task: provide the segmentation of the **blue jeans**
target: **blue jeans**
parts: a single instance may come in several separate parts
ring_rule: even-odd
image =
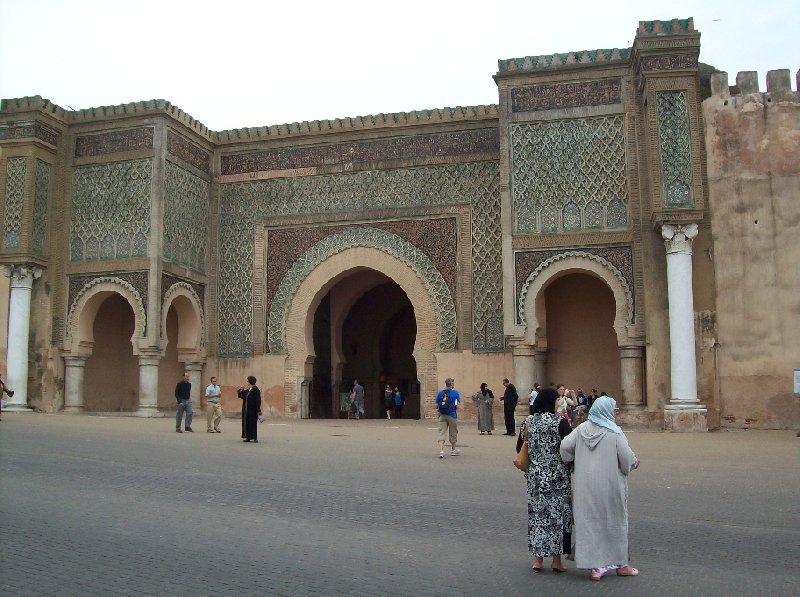
[[[178,402],[176,417],[176,429],[180,429],[184,411],[186,414],[185,425],[187,429],[192,427],[191,426],[193,416],[192,405],[192,400],[182,400]]]

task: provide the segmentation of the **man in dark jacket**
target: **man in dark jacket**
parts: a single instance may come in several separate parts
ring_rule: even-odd
[[[185,428],[186,432],[193,432],[191,425],[193,415],[191,397],[191,385],[188,372],[184,372],[183,376],[176,386],[175,391],[175,396],[177,401],[176,424],[176,432],[181,433],[181,424],[184,412],[186,413]]]
[[[504,404],[504,413],[506,429],[506,433],[503,435],[516,436],[515,421],[514,413],[518,402],[518,394],[514,385],[510,383],[508,378],[504,378],[503,383],[505,387],[504,395],[501,398]]]

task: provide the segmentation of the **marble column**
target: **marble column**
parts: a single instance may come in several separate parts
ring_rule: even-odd
[[[30,330],[30,313],[33,281],[41,276],[42,270],[36,267],[27,265],[12,265],[11,270],[11,276],[9,310],[7,365],[7,382],[9,387],[15,391],[14,396],[6,399],[5,411],[30,412],[28,405],[28,346]]]
[[[548,387],[547,374],[547,349],[537,348],[535,349],[534,359],[533,382],[539,384],[543,387]]]
[[[189,372],[189,380],[191,384],[191,388],[190,395],[194,409],[201,410],[203,406],[201,402],[201,398],[204,394],[204,388],[202,385],[202,376],[203,362],[184,362],[184,371]]]
[[[665,427],[669,430],[691,430],[705,428],[706,408],[698,401],[697,388],[695,339],[692,277],[692,242],[699,232],[697,224],[674,225],[665,223],[661,230],[666,249],[671,361],[671,402],[665,406]]]
[[[535,347],[527,344],[512,344],[512,356],[514,368],[513,379],[510,380],[515,386],[519,395],[519,401],[515,412],[517,416],[525,416],[529,414],[529,408],[530,392],[534,382],[535,356]]]
[[[158,372],[160,360],[160,355],[158,351],[150,351],[139,354],[139,406],[135,416],[151,417],[158,415]]]
[[[643,403],[643,348],[640,346],[622,346],[620,349],[621,383],[622,395],[621,405],[628,406],[641,406]]]
[[[65,383],[64,406],[65,412],[76,413],[82,413],[84,410],[84,377],[85,365],[88,357],[84,356],[74,356],[64,355],[65,367]]]

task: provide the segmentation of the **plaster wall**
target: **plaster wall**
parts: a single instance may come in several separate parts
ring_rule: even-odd
[[[514,383],[513,375],[514,371],[511,353],[500,353],[476,354],[470,351],[444,352],[435,354],[440,379],[436,380],[437,389],[442,389],[446,378],[451,377],[455,379],[455,389],[459,391],[463,400],[462,408],[459,413],[459,419],[473,421],[477,419],[477,409],[473,406],[470,398],[472,394],[479,390],[481,382],[485,382],[495,395],[495,402],[493,406],[495,415],[495,426],[499,428],[503,427],[503,404],[499,399],[503,394],[502,379],[507,377]],[[524,400],[524,388],[517,388]]]
[[[205,365],[202,376],[204,389],[211,376],[216,376],[222,392],[221,405],[226,414],[241,413],[241,401],[238,397],[236,390],[241,385],[246,385],[246,377],[253,374],[257,379],[257,384],[261,391],[262,397],[262,410],[267,417],[285,417],[284,382],[284,364],[286,360],[286,355],[261,355],[257,357],[245,358],[223,358],[213,357],[208,359]]]
[[[611,290],[601,281],[585,274],[572,274],[556,280],[546,289],[548,344],[547,379],[538,381],[543,386],[561,383],[572,389],[581,388],[586,394],[593,387],[614,396],[621,396],[620,365],[620,353],[613,325],[616,308]],[[517,388],[521,391],[527,388]]]
[[[800,425],[800,416],[792,390],[793,369],[800,366],[800,253],[800,138],[800,96],[791,90],[788,71],[771,71],[768,75],[768,93],[759,92],[756,73],[740,73],[737,79],[740,94],[730,95],[725,72],[711,81],[715,94],[704,102],[709,189],[714,235],[714,256],[719,332],[718,364],[721,424],[728,427],[793,428]]]
[[[138,361],[133,354],[130,339],[134,331],[134,319],[132,310],[126,299],[118,294],[113,294],[101,304],[95,317],[93,326],[94,344],[91,356],[86,361],[84,376],[84,409],[89,412],[132,412],[138,409],[139,373]]]

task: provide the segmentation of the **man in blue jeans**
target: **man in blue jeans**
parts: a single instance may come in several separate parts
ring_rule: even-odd
[[[191,397],[191,385],[188,372],[184,372],[183,376],[176,386],[175,395],[177,401],[176,424],[176,432],[182,433],[181,424],[184,412],[186,413],[185,428],[186,432],[193,432],[191,425],[193,415]]]
[[[454,388],[454,378],[447,378],[445,382],[446,387],[438,392],[436,400],[439,416],[438,432],[439,458],[444,458],[444,444],[447,438],[451,445],[451,456],[459,456],[460,450],[457,446],[457,436],[458,432],[457,423],[457,409],[460,402],[460,395]]]

